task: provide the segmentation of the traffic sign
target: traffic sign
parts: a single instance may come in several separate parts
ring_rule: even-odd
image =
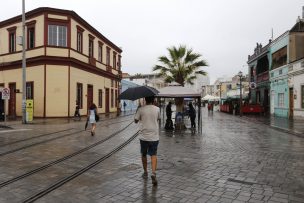
[[[3,100],[8,99],[10,99],[10,89],[8,88],[3,88],[2,91],[2,98]]]

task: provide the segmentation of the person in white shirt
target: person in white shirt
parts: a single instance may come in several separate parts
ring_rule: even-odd
[[[159,140],[159,126],[158,122],[160,119],[160,111],[159,107],[153,105],[154,101],[154,97],[145,97],[146,105],[139,108],[135,115],[135,123],[138,123],[140,120],[141,126],[140,135],[139,139],[140,139],[141,150],[143,169],[144,169],[143,178],[148,178],[147,165],[147,154],[151,156],[151,165],[152,173],[151,177],[153,185],[157,185],[156,173],[157,163],[157,151]]]

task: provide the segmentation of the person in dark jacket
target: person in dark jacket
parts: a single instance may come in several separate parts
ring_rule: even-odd
[[[196,112],[191,102],[189,104],[189,115],[191,122],[191,128],[195,128],[196,127],[195,120],[196,116]]]
[[[165,127],[166,130],[172,130],[174,129],[172,119],[172,111],[171,107],[172,103],[170,101],[166,107],[166,115],[167,117]]]
[[[171,107],[172,103],[170,102],[169,102],[166,108],[166,113],[167,119],[170,119],[171,121],[172,117],[172,111]]]

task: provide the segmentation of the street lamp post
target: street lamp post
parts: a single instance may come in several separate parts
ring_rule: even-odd
[[[26,124],[26,60],[25,43],[25,0],[22,0],[22,123],[25,124]]]
[[[240,70],[238,74],[238,75],[240,79],[240,117],[242,117],[242,112],[243,114],[242,109],[242,82],[243,74]]]

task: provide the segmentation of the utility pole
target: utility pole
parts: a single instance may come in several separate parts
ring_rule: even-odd
[[[26,42],[25,37],[25,0],[22,0],[22,123],[25,124],[26,124],[26,54],[25,47],[26,49],[25,40]]]

